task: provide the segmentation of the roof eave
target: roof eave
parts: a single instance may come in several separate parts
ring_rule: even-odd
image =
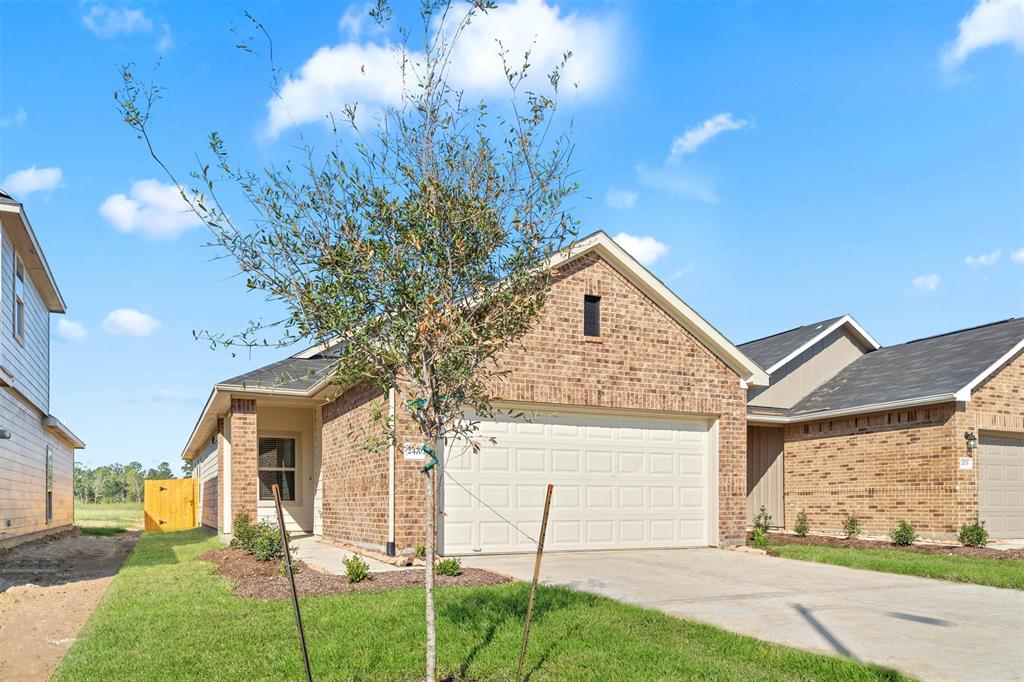
[[[18,203],[10,204],[0,203],[0,211],[17,214],[21,223],[23,233],[29,244],[29,252],[25,253],[21,249],[19,253],[25,261],[28,269],[42,274],[41,280],[46,285],[40,288],[40,294],[46,304],[48,311],[54,313],[66,313],[66,304],[62,295],[57,286],[55,279],[22,204]]]
[[[84,449],[87,445],[58,419],[52,415],[48,415],[43,418],[43,425],[65,440],[74,449]]]
[[[912,398],[838,409],[787,415],[747,414],[747,422],[754,424],[760,423],[771,424],[787,424],[798,423],[863,414],[949,402],[964,402],[957,393],[944,393],[940,394]]]
[[[981,384],[1010,361],[1018,354],[1024,351],[1024,339],[1021,339],[1018,343],[974,378],[962,388],[956,392],[957,400],[965,402],[970,400],[972,392]]]
[[[765,370],[769,376],[787,364],[827,336],[843,326],[848,326],[853,334],[859,341],[873,350],[877,350],[882,346],[862,327],[848,314],[841,317],[827,327],[821,332],[784,357]]]

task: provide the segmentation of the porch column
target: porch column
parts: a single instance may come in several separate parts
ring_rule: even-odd
[[[256,400],[233,398],[231,402],[230,430],[231,436],[231,445],[230,482],[231,518],[226,522],[229,526],[236,515],[245,511],[254,523],[257,519],[258,491],[257,429]]]
[[[217,477],[216,506],[216,526],[218,533],[231,532],[230,524],[225,524],[224,513],[225,487],[225,460],[226,442],[224,430],[224,418],[218,417],[215,437],[216,441],[217,455]]]

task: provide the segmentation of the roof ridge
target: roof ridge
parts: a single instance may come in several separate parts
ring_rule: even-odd
[[[804,324],[782,331],[762,337],[756,338],[736,345],[742,346],[780,336],[801,329],[812,326],[833,322],[849,315],[847,314],[836,316],[835,317]]]
[[[975,330],[1019,320],[1024,320],[1024,318],[1017,318],[1014,317],[1001,320],[982,324],[951,331],[918,338],[898,344],[886,348],[892,348],[898,346],[911,344],[969,331]]]

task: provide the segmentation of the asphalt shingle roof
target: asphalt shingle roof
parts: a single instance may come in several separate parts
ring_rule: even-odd
[[[808,342],[843,316],[839,316],[822,321],[806,325],[742,344],[738,346],[741,351],[764,369],[768,369],[797,349]]]
[[[1017,318],[883,348],[864,354],[800,401],[787,413],[794,416],[817,412],[863,407],[896,401],[950,394],[963,388],[1024,339],[1024,318]]]
[[[324,373],[330,369],[334,361],[327,358],[288,358],[220,382],[221,385],[242,386],[248,389],[256,388],[263,389],[278,389],[296,391],[305,391],[311,388],[323,378]]]

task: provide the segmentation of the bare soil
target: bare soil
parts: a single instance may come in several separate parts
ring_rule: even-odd
[[[138,533],[130,532],[108,537],[84,535],[74,530],[59,537],[30,542],[0,553],[0,680],[16,680],[26,682],[48,680],[90,616],[137,539]]]
[[[233,594],[240,597],[274,600],[290,598],[290,588],[287,578],[281,575],[281,561],[277,560],[262,562],[258,561],[245,551],[232,548],[218,548],[205,553],[198,559],[215,564],[217,573],[230,579],[235,583]],[[418,587],[423,585],[424,573],[423,569],[413,569],[372,573],[370,579],[357,583],[350,583],[346,577],[323,573],[297,561],[300,569],[295,577],[299,595],[322,595],[386,590],[407,587]],[[440,587],[495,585],[511,582],[511,578],[481,569],[463,568],[460,577],[436,576],[436,585]]]
[[[886,541],[858,539],[847,539],[828,536],[809,536],[802,537],[784,533],[770,533],[768,535],[769,542],[776,544],[794,544],[873,549],[891,549],[926,554],[943,554],[953,556],[978,557],[1003,560],[1024,559],[1024,549],[1000,550],[982,547],[967,547],[960,545],[926,544],[916,544],[908,546],[896,546]],[[769,549],[768,554],[774,554]]]

